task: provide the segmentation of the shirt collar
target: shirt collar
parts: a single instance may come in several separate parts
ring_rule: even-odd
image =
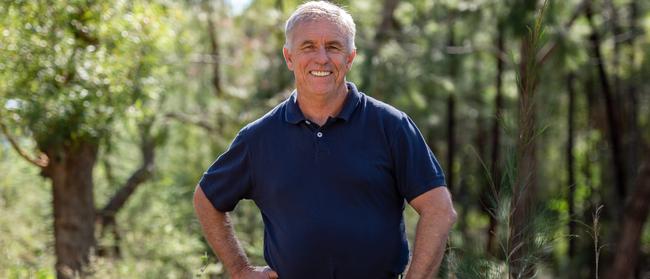
[[[342,109],[336,118],[342,119],[347,122],[351,117],[353,113],[358,106],[361,100],[361,95],[354,84],[351,82],[345,82],[348,89],[348,94],[345,101]]]
[[[350,82],[345,82],[348,89],[348,93],[342,109],[339,114],[339,115],[334,118],[339,118],[347,122],[351,117],[361,100],[361,93],[359,92],[354,84]],[[287,100],[285,104],[285,115],[284,120],[289,123],[296,124],[300,123],[306,119],[303,114],[298,105],[297,100],[297,92],[295,89]]]
[[[289,99],[286,100],[285,105],[285,121],[290,123],[293,124],[297,124],[302,121],[306,120],[303,114],[298,105],[297,100],[297,90],[294,90],[290,96]]]

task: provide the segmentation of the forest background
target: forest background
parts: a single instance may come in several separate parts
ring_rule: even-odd
[[[239,129],[285,99],[293,88],[293,78],[282,60],[283,23],[300,1],[278,0],[227,1],[221,0],[67,0],[4,0],[0,7],[0,278],[70,278],[77,274],[92,278],[226,278],[222,265],[216,260],[202,236],[191,203],[194,188],[203,171],[226,148]],[[367,94],[394,105],[412,117],[445,169],[459,219],[451,234],[440,277],[451,278],[650,278],[650,229],[647,224],[650,195],[650,80],[650,2],[638,0],[496,1],[430,0],[334,1],[346,7],[356,19],[358,56],[348,78]],[[254,203],[243,200],[234,212],[235,229],[253,263],[263,264],[263,224]],[[407,230],[412,241],[416,214],[407,206]]]

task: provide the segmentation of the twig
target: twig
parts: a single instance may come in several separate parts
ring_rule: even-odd
[[[165,113],[165,117],[169,119],[173,119],[181,122],[191,124],[199,127],[204,129],[208,132],[212,132],[216,131],[215,127],[214,127],[209,123],[207,121],[201,120],[196,120],[191,118],[191,116],[180,113],[173,112]]]
[[[596,269],[595,279],[599,279],[599,257],[600,251],[604,246],[605,245],[599,246],[598,240],[599,228],[599,221],[601,210],[602,212],[603,205],[600,205],[592,215],[593,219],[593,231],[592,229],[594,245],[595,261],[595,271]]]
[[[38,158],[31,158],[29,154],[21,148],[17,142],[9,133],[7,128],[4,123],[0,123],[0,129],[5,136],[8,140],[13,148],[19,155],[21,157],[30,163],[38,167],[43,168],[48,166],[49,160],[48,156],[43,153],[39,153]]]

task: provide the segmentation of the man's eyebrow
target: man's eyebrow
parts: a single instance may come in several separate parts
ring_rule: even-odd
[[[314,41],[310,40],[306,40],[302,42],[301,41],[300,46],[310,45],[313,45],[314,43]]]
[[[335,46],[342,47],[343,45],[343,43],[337,40],[332,41],[326,42],[326,45],[331,46]]]
[[[341,47],[345,45],[340,41],[338,40],[332,40],[334,41],[329,41],[324,44],[327,46],[336,46]],[[305,40],[298,45],[301,46],[312,45],[317,44],[312,40]]]

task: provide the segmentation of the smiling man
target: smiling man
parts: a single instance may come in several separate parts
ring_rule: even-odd
[[[225,153],[220,156],[205,173],[197,186],[194,198],[195,209],[206,238],[232,278],[275,278],[290,279],[373,278],[430,278],[436,273],[441,261],[448,233],[456,217],[440,166],[411,119],[404,113],[358,91],[354,84],[345,80],[356,55],[354,42],[355,24],[348,12],[335,5],[321,1],[304,3],[288,19],[285,29],[286,41],[283,52],[288,68],[294,73],[296,89],[290,97],[264,116],[243,128]],[[252,199],[260,209],[264,223],[264,255],[269,267],[251,266],[233,231],[228,214],[241,199]],[[419,213],[413,252],[409,253],[403,217],[406,202]],[[404,273],[410,257],[409,271]]]

